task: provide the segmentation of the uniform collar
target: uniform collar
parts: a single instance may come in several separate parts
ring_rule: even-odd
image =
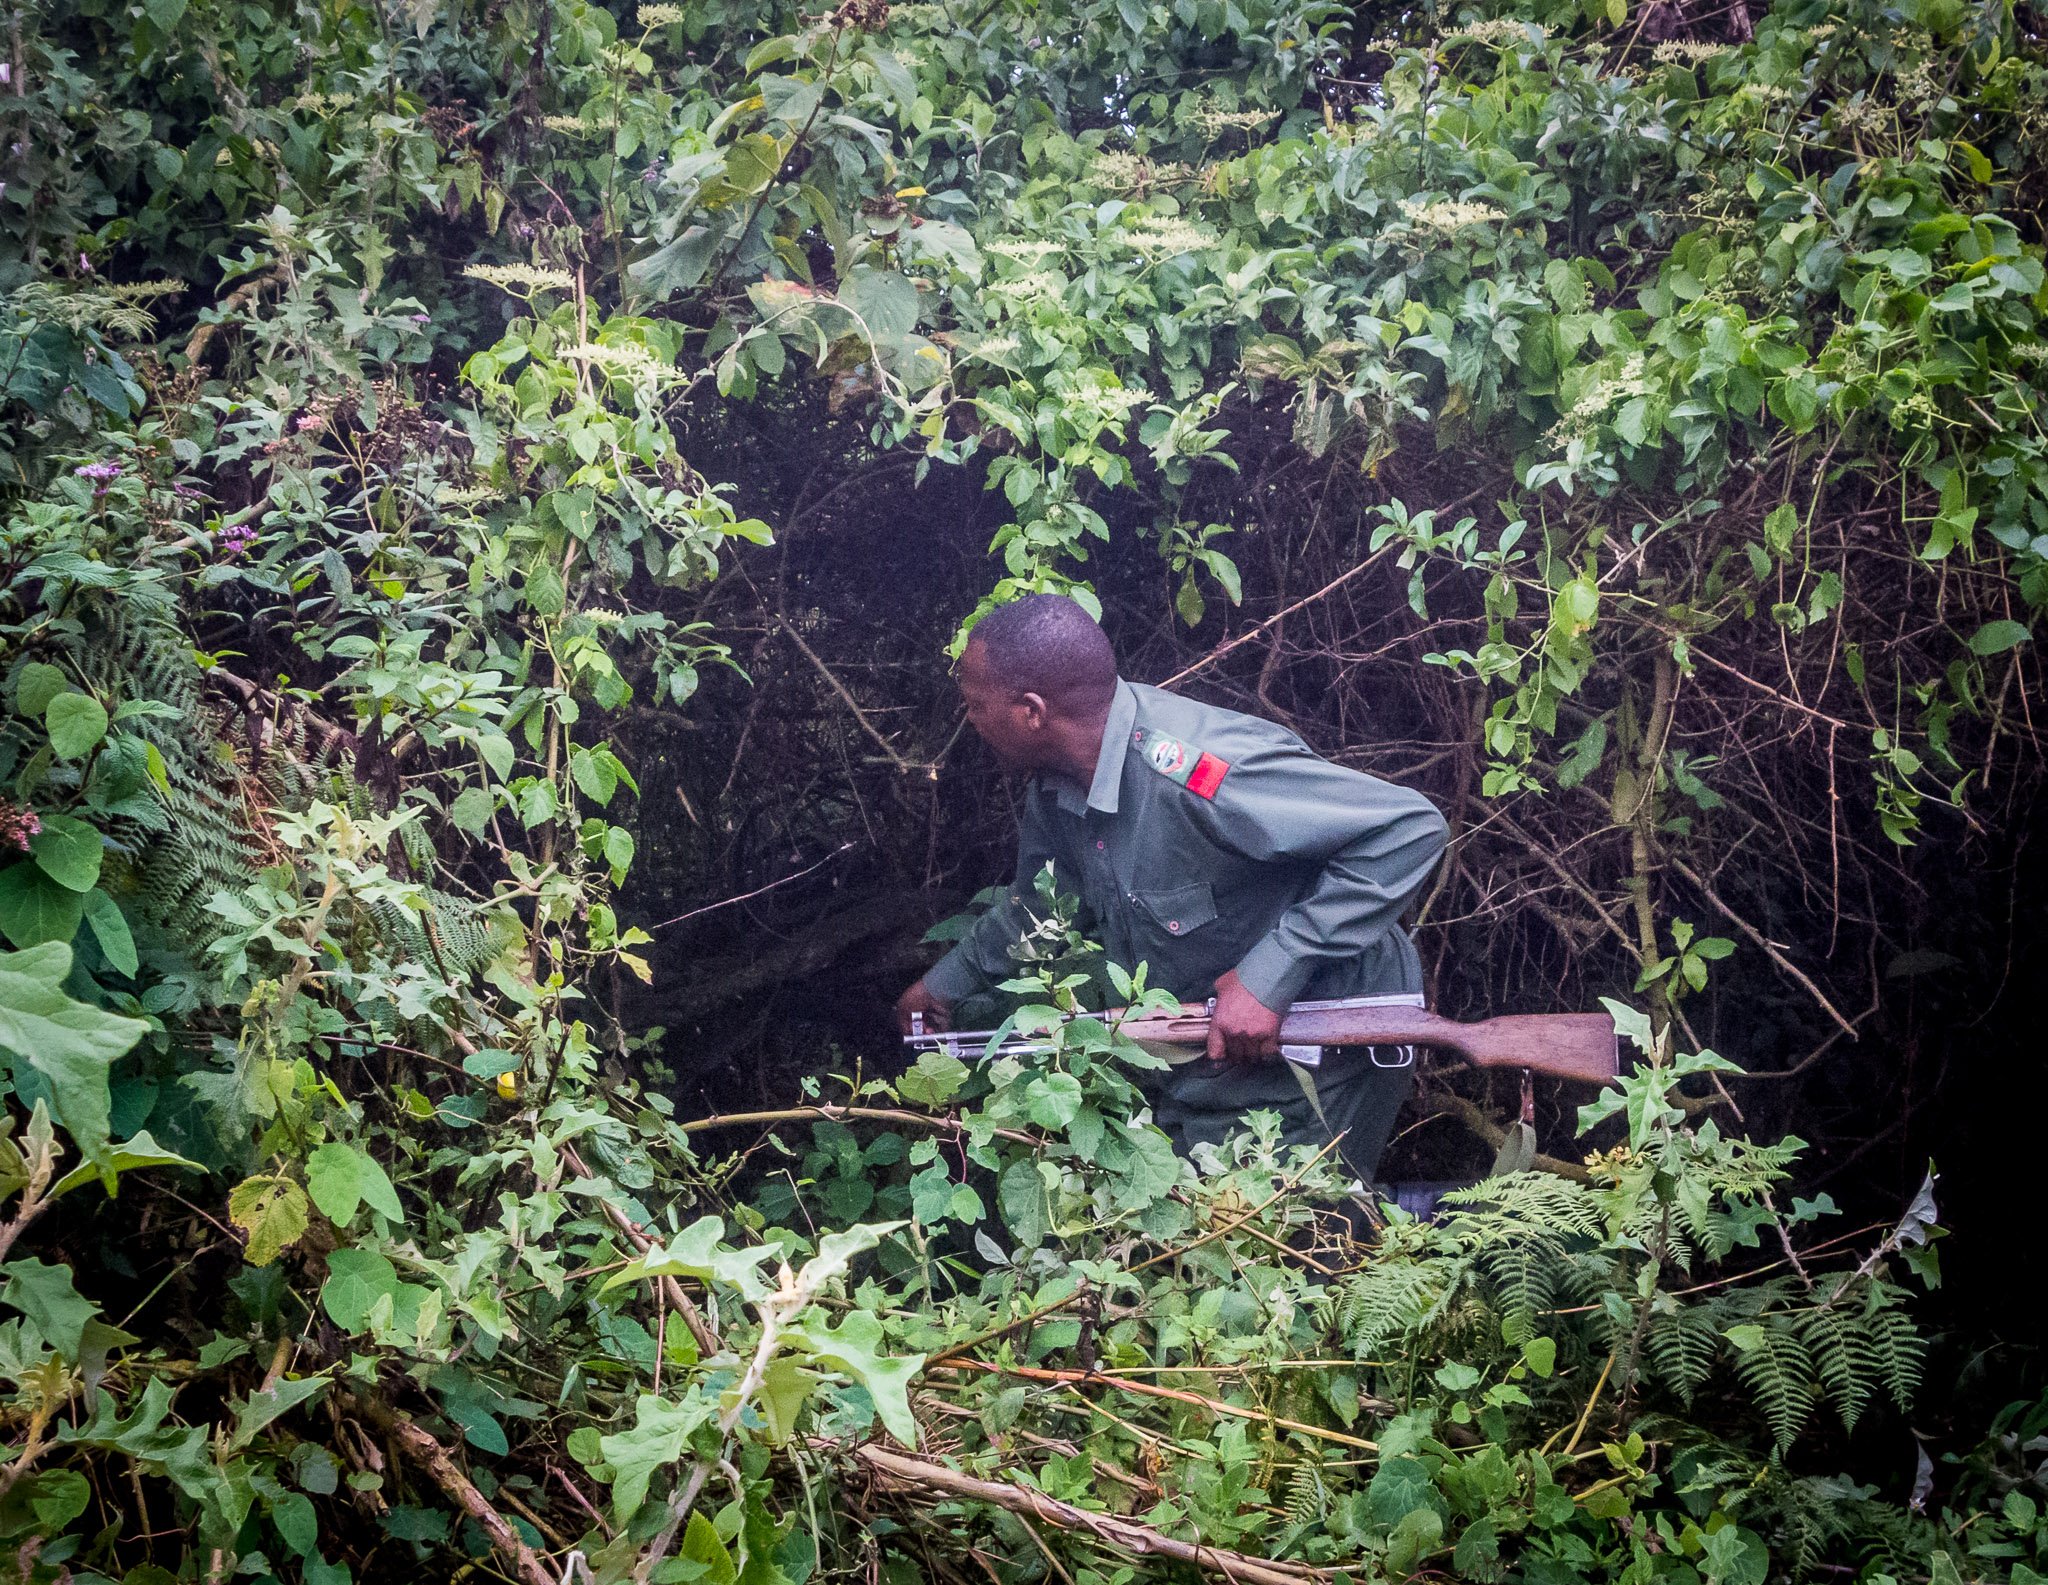
[[[1118,811],[1123,764],[1136,719],[1138,701],[1135,691],[1128,682],[1119,679],[1104,729],[1103,739],[1087,802],[1089,808],[1112,814]]]
[[[1124,759],[1136,721],[1139,700],[1131,684],[1119,679],[1104,727],[1103,738],[1090,788],[1084,805],[1078,787],[1063,778],[1042,777],[1042,783],[1051,789],[1061,809],[1080,818],[1093,809],[1110,815],[1118,812]]]

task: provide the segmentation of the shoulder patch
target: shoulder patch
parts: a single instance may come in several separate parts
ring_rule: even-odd
[[[1134,736],[1134,746],[1142,751],[1147,761],[1155,771],[1205,799],[1212,799],[1230,768],[1229,763],[1179,740],[1139,730]]]

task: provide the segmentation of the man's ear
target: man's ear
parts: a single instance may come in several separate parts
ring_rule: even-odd
[[[1034,692],[1027,692],[1017,695],[1017,704],[1023,713],[1024,723],[1033,730],[1043,730],[1053,714],[1045,698]]]

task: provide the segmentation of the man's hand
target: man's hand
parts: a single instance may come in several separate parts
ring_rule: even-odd
[[[912,1033],[912,1015],[920,1013],[924,1015],[926,1030],[930,1032],[947,1032],[950,1027],[950,1006],[934,996],[921,979],[903,993],[896,1003],[896,1011],[900,1032],[907,1037]]]
[[[1214,982],[1217,1004],[1211,1021],[1206,1053],[1210,1060],[1249,1061],[1278,1055],[1282,1014],[1266,1007],[1245,988],[1233,969]]]

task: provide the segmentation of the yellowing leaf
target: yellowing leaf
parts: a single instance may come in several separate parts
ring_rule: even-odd
[[[309,1222],[307,1194],[297,1183],[281,1175],[269,1174],[245,1179],[230,1192],[228,1207],[230,1220],[249,1235],[245,1259],[256,1267],[268,1264],[305,1233]]]

